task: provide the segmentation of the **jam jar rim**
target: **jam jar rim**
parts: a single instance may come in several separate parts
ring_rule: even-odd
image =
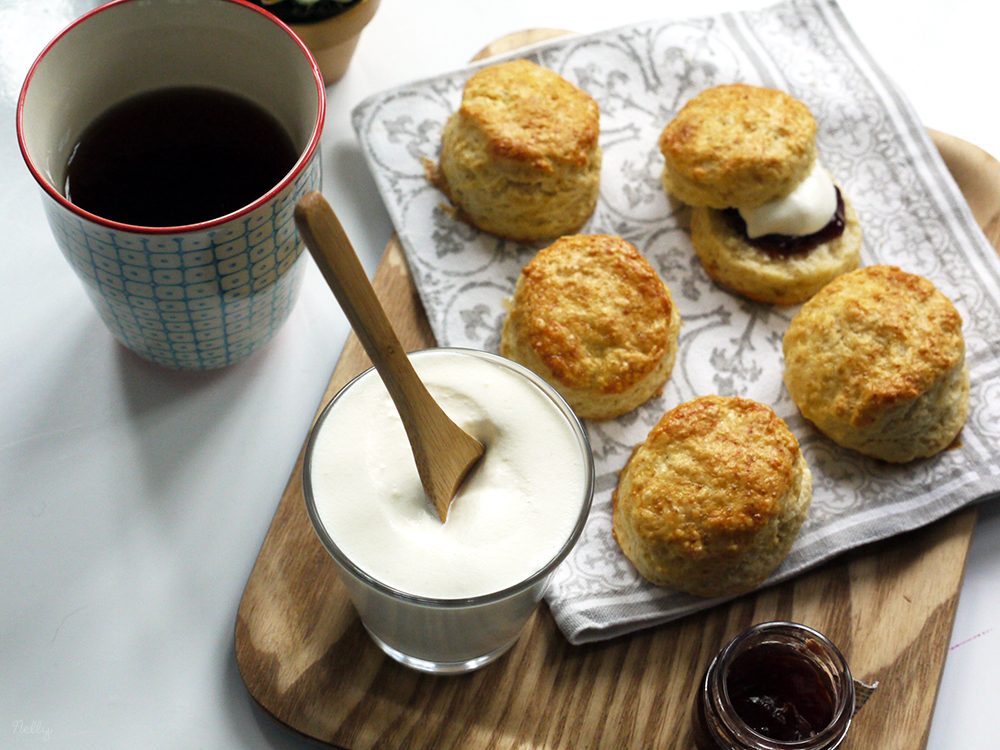
[[[717,694],[711,689],[713,681],[719,685],[717,696],[725,701],[725,716],[736,718],[740,726],[731,720],[723,722],[730,731],[738,731],[739,739],[752,742],[754,750],[833,750],[841,745],[852,722],[855,700],[854,680],[848,662],[841,651],[826,635],[802,623],[784,620],[759,623],[739,633],[728,642],[711,661],[701,686],[702,698],[718,715],[720,707],[715,699]],[[836,682],[838,697],[829,723],[812,737],[799,740],[778,740],[759,733],[739,719],[730,700],[725,676],[729,667],[737,656],[755,645],[769,642],[766,638],[768,634],[790,636],[801,640],[814,639],[833,658],[834,666],[840,673],[830,675]],[[750,640],[756,641],[748,646],[743,646]]]

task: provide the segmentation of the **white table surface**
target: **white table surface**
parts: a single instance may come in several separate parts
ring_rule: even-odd
[[[233,626],[242,590],[348,330],[343,315],[311,264],[298,306],[273,342],[245,364],[212,374],[176,374],[142,362],[119,347],[106,332],[50,235],[37,188],[23,165],[14,133],[14,109],[21,82],[33,58],[53,35],[96,2],[83,0],[0,0],[0,216],[0,747],[131,748],[295,748],[315,745],[272,721],[249,697],[234,665]],[[593,31],[652,18],[681,17],[766,4],[744,0],[615,0],[600,2],[573,0],[383,0],[345,79],[328,88],[329,105],[322,149],[324,188],[372,274],[392,229],[350,127],[349,110],[370,93],[459,66],[490,40],[508,32],[537,26]],[[997,92],[997,7],[977,0],[886,2],[843,0],[842,6],[864,43],[911,99],[926,125],[963,137],[1000,156]],[[995,717],[1000,700],[1000,596],[1000,503],[981,506],[928,744],[936,749],[997,747]]]

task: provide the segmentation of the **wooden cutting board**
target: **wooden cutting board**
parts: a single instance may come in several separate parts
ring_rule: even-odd
[[[859,679],[878,679],[882,686],[857,719],[844,750],[909,750],[925,747],[976,513],[967,509],[923,529],[856,550],[793,580],[670,624],[598,644],[574,647],[566,642],[543,606],[512,650],[495,663],[471,675],[445,678],[417,674],[390,661],[370,642],[325,551],[312,531],[301,492],[301,452],[244,591],[236,622],[235,649],[240,672],[253,698],[278,720],[309,737],[343,748],[689,748],[688,719],[694,686],[711,656],[734,634],[756,622],[780,618],[804,622],[826,633],[842,648]],[[1000,248],[1000,164],[985,152],[956,138],[932,131],[931,135],[994,247]],[[397,240],[390,240],[373,282],[407,350],[435,345]],[[370,362],[352,334],[332,376],[322,404]],[[563,33],[536,29],[498,40],[480,54],[482,58]]]

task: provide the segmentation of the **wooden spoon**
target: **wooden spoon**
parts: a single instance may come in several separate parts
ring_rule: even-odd
[[[330,206],[320,193],[313,191],[304,196],[296,206],[295,219],[301,235],[393,400],[405,428],[424,490],[433,502],[442,523],[446,520],[450,504],[466,475],[484,453],[483,445],[454,423],[429,393],[410,363],[341,224]]]

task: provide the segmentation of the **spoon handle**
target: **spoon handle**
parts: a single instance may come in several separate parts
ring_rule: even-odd
[[[296,223],[314,259],[342,308],[363,347],[376,368],[397,408],[411,445],[420,478],[442,521],[446,518],[449,504],[465,474],[483,452],[481,444],[454,424],[430,394],[416,373],[385,313],[344,229],[330,206],[319,192],[312,192],[300,199],[295,212]]]
[[[295,220],[308,248],[362,345],[384,381],[405,423],[410,404],[432,398],[415,371],[395,332],[341,223],[320,192],[312,192],[302,198],[295,210]]]
[[[301,199],[295,210],[296,223],[313,258],[342,308],[360,342],[389,389],[394,402],[399,395],[406,399],[423,397],[427,390],[416,374],[381,305],[357,255],[339,220],[327,202],[319,192],[311,192]],[[394,377],[387,377],[386,367],[390,368]]]

